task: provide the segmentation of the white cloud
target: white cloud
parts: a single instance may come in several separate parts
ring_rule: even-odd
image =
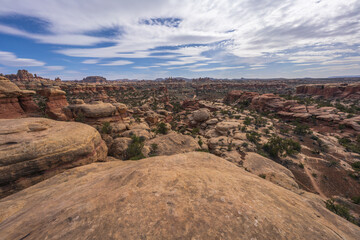
[[[114,61],[106,63],[101,64],[99,65],[108,66],[118,66],[132,64],[133,62],[125,60],[116,60],[118,61]]]
[[[59,0],[32,0],[30,4],[27,0],[2,0],[0,14],[18,14],[36,17],[48,22],[46,26],[47,34],[35,34],[0,24],[0,32],[30,38],[42,43],[69,45],[56,50],[56,52],[70,57],[93,58],[82,61],[86,64],[99,64],[101,59],[125,58],[129,60],[118,60],[100,64],[106,66],[127,65],[134,58],[154,58],[168,61],[154,64],[166,69],[191,69],[200,72],[206,70],[200,64],[223,64],[210,69],[225,70],[234,70],[233,65],[240,64],[250,65],[249,69],[253,70],[268,67],[267,63],[278,62],[289,63],[303,66],[307,64],[332,64],[357,63],[356,57],[350,59],[347,54],[360,55],[360,49],[355,46],[360,45],[360,1],[356,0],[256,0],[219,0],[215,1],[209,0],[198,1],[188,0],[179,1],[151,0],[135,0],[130,2],[125,0],[109,0],[105,2],[98,0],[79,0],[75,1]],[[115,36],[96,36],[89,33],[113,28],[120,28],[120,34]],[[178,26],[171,24],[161,24],[160,18],[176,18]],[[112,43],[110,47],[95,47],[100,43]],[[145,69],[145,67],[135,66],[135,69]],[[144,19],[149,22],[154,24],[144,24]],[[71,46],[92,46],[75,48]],[[186,68],[190,63],[193,67]]]
[[[19,58],[14,54],[10,52],[2,51],[0,51],[0,64],[3,65],[13,67],[27,67],[44,66],[45,64],[44,62],[33,59],[25,58]]]
[[[84,64],[95,64],[99,63],[100,60],[98,59],[88,59],[81,62]]]
[[[51,71],[58,71],[63,70],[66,68],[63,66],[44,66],[45,69]]]

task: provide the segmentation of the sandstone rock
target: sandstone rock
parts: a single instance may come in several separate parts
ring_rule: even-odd
[[[157,144],[158,148],[157,149],[156,155],[171,155],[181,153],[190,152],[200,148],[198,144],[197,140],[190,136],[186,135],[179,134],[174,132],[171,132],[170,134],[158,136],[148,141],[146,141],[145,146],[146,146],[150,148],[152,144]]]
[[[68,107],[72,112],[77,113],[77,114],[81,112],[85,117],[90,118],[96,119],[97,118],[111,117],[111,116],[115,115],[117,108],[111,104],[109,103],[104,103],[100,101],[89,104],[81,104],[69,105]]]
[[[27,187],[52,176],[66,169],[98,161],[104,160],[107,154],[107,148],[96,129],[81,123],[60,122],[42,118],[21,118],[23,119],[0,120],[0,196],[6,195],[14,191]]]
[[[229,121],[224,121],[222,122],[218,122],[220,123],[216,124],[216,128],[215,126],[216,131],[223,135],[227,135],[230,130],[237,129],[240,125],[240,123],[239,122]]]
[[[136,128],[134,129],[128,130],[122,133],[120,136],[124,137],[131,138],[132,135],[136,135],[138,137],[142,137],[146,139],[147,140],[153,137],[153,134],[147,130],[145,129],[140,129]]]
[[[51,118],[58,120],[68,120],[68,116],[65,114],[65,110],[64,109],[69,105],[66,98],[66,93],[63,91],[59,89],[53,88],[47,88],[39,90],[38,89],[37,93],[42,96],[46,97],[47,101],[46,102],[46,108],[45,113]]]
[[[36,93],[32,91],[22,90],[8,79],[4,77],[0,76],[0,118],[7,118],[5,119],[24,117],[27,113],[31,113],[36,112],[39,110],[37,106],[31,97]]]
[[[192,115],[194,120],[197,122],[203,122],[209,119],[210,115],[210,113],[208,109],[204,108],[202,109],[200,109],[196,111],[194,111]]]
[[[321,96],[325,98],[326,99],[341,99],[346,98],[354,100],[359,99],[358,93],[360,92],[360,83],[346,84],[341,83],[338,83],[334,84],[310,84],[298,86],[296,88],[296,93],[298,94],[302,94],[314,96]]]
[[[258,175],[263,175],[268,180],[278,185],[295,192],[299,192],[299,187],[295,180],[295,178],[291,171],[279,164],[275,162],[256,153],[248,152],[245,156],[244,162],[243,163],[243,167],[250,171],[252,173]]]
[[[218,123],[220,121],[218,119],[214,118],[212,119],[210,119],[207,121],[206,122],[207,125],[214,125]]]
[[[109,155],[113,156],[121,160],[124,160],[125,158],[125,152],[132,140],[133,139],[125,137],[121,137],[115,139],[109,151]]]
[[[326,209],[321,202],[294,193],[247,172],[227,161],[213,155],[204,153],[188,153],[170,156],[155,157],[138,161],[116,161],[104,163],[95,163],[70,170],[6,198],[0,201],[0,235],[5,239],[47,239],[258,239],[358,239],[360,229],[356,226]]]

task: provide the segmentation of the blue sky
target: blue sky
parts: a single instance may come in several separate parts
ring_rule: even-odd
[[[26,69],[41,76],[53,78],[58,76],[64,79],[80,79],[89,75],[100,75],[110,79],[152,79],[171,76],[228,78],[317,77],[352,75],[360,75],[360,0],[228,0],[181,0],[134,0],[130,1],[118,0],[31,0],[0,0],[0,72],[7,74],[14,73],[19,69]]]

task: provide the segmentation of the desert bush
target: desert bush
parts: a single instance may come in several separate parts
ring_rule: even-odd
[[[345,206],[341,204],[336,204],[333,199],[330,199],[326,201],[325,200],[326,208],[340,216],[351,222],[355,224],[359,224],[354,217],[350,214],[349,209]]]
[[[294,134],[302,136],[304,136],[311,133],[311,131],[307,125],[302,124],[298,123],[298,125],[297,123],[293,131],[294,133]]]
[[[163,122],[162,122],[158,124],[157,127],[156,132],[162,134],[167,134],[168,132],[168,130],[165,123]]]
[[[278,137],[272,137],[263,147],[263,149],[271,156],[269,157],[275,158],[284,157],[288,155],[293,155],[299,153],[301,150],[301,146],[298,142],[294,141],[291,139],[285,139]]]
[[[106,134],[110,134],[112,129],[111,124],[110,126],[110,122],[103,122],[101,130],[102,133]]]
[[[256,132],[252,131],[252,132],[246,134],[246,138],[251,142],[255,144],[258,144],[260,140],[260,134]]]
[[[150,151],[149,156],[152,157],[157,155],[158,145],[159,144],[154,143],[150,145]]]
[[[131,138],[132,138],[132,142],[131,142],[126,150],[125,154],[126,156],[125,160],[138,160],[144,158],[146,158],[145,157],[142,152],[143,146],[144,148],[144,143],[145,139],[142,137],[137,137],[136,135],[132,135]]]

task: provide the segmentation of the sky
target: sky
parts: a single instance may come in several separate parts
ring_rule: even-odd
[[[65,80],[81,79],[90,75],[99,75],[111,80],[118,79],[150,79],[180,76],[190,78],[204,77],[225,78],[275,78],[349,76],[360,75],[360,0],[159,0],[0,0],[0,74],[16,73],[18,69],[26,69],[41,76],[53,78],[59,77]]]

